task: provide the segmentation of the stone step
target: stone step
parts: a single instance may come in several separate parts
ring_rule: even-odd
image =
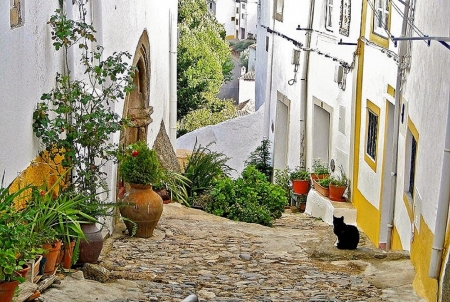
[[[339,202],[333,201],[328,198],[323,196],[313,189],[311,189],[308,194],[305,212],[306,213],[314,217],[322,219],[325,222],[330,225],[333,225],[333,215],[339,217],[344,216],[344,220],[346,224],[356,225],[356,217],[357,211],[350,202]]]

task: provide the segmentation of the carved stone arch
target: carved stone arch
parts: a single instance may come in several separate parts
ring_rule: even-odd
[[[121,132],[120,143],[123,146],[139,141],[147,141],[147,136],[148,126],[152,121],[150,116],[153,112],[153,107],[149,106],[150,84],[150,48],[148,35],[146,30],[144,30],[137,45],[133,60],[133,66],[136,67],[134,80],[133,80],[136,87],[132,92],[128,94],[125,100],[124,107],[123,116],[129,119],[133,125],[127,128]]]

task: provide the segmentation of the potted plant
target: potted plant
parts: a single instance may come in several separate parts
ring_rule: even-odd
[[[30,236],[29,225],[26,220],[27,216],[23,214],[20,210],[16,209],[16,202],[18,198],[22,198],[26,194],[29,187],[25,187],[13,193],[9,193],[9,188],[1,188],[0,189],[0,282],[0,301],[5,302],[11,301],[18,286],[19,282],[23,282],[26,279],[18,272],[23,270],[23,266],[29,259],[33,259],[43,251],[36,244],[37,240],[36,236]]]
[[[29,219],[30,233],[38,235],[43,244],[45,262],[44,273],[51,274],[55,269],[58,257],[64,244],[64,248],[70,247],[72,242],[82,239],[86,239],[85,235],[81,227],[82,223],[93,223],[97,221],[95,218],[83,212],[82,209],[84,204],[89,197],[67,191],[56,192],[56,188],[64,177],[64,173],[50,189],[33,187],[31,197],[22,213]]]
[[[136,226],[135,236],[145,238],[151,237],[163,210],[163,203],[162,199],[152,188],[152,184],[159,184],[163,176],[163,171],[156,154],[155,150],[149,148],[144,140],[139,142],[129,145],[118,154],[120,175],[126,184],[126,192],[123,197],[122,202],[119,208],[130,235],[134,233],[135,224]]]
[[[113,160],[117,146],[110,143],[111,136],[128,124],[128,120],[122,119],[114,110],[110,104],[124,99],[125,95],[135,88],[133,83],[134,69],[127,62],[132,56],[126,52],[115,52],[107,58],[103,53],[103,46],[97,45],[92,49],[88,49],[95,41],[95,30],[91,24],[85,23],[83,18],[76,22],[68,18],[59,8],[48,22],[51,28],[51,36],[55,50],[66,53],[75,47],[80,50],[80,66],[85,67],[84,72],[75,73],[67,67],[62,73],[56,73],[54,88],[41,96],[41,100],[33,114],[33,131],[39,139],[43,150],[41,155],[59,176],[69,169],[70,173],[66,174],[66,185],[64,189],[86,197],[82,211],[96,218],[111,215],[111,203],[107,206],[103,205],[108,194],[98,195],[98,191],[109,193],[107,177],[104,167]],[[99,255],[103,244],[93,244],[92,242],[101,236],[101,230],[94,223],[81,225],[91,244],[84,244],[86,249],[80,249],[80,259],[87,258],[91,262],[97,261],[92,255]],[[89,246],[96,249],[83,256],[84,252]],[[69,67],[68,56],[64,56],[64,66]],[[76,79],[76,74],[83,74],[82,78]]]
[[[295,167],[297,168],[291,172],[290,175],[290,179],[292,183],[292,189],[295,194],[299,194],[302,195],[307,194],[309,190],[310,180],[310,175],[309,171],[299,167]]]
[[[329,177],[325,177],[325,178],[314,180],[315,184],[314,189],[322,195],[326,197],[330,196],[329,195],[329,185],[331,180]]]
[[[343,168],[341,164],[339,167],[340,171],[340,175],[334,175],[330,178],[329,191],[329,198],[334,201],[346,201],[343,197],[348,185],[348,179]]]
[[[323,161],[319,158],[315,158],[317,159],[313,159],[312,170],[314,171],[311,173],[311,177],[314,179],[321,179],[329,176],[329,169],[328,164],[321,162]]]

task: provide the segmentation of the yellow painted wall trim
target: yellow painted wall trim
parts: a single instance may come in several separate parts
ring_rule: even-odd
[[[395,88],[390,85],[388,85],[387,92],[390,96],[395,97]]]
[[[369,5],[370,11],[371,9],[372,14],[369,39],[372,42],[378,44],[378,45],[387,49],[389,46],[389,39],[388,37],[384,37],[374,32],[374,18],[375,16],[371,7]],[[391,24],[392,9],[391,2],[389,2],[389,13],[388,24],[387,29],[388,27],[388,32],[390,32]],[[366,0],[368,1],[375,2],[372,0]],[[385,34],[388,35],[388,33]]]
[[[413,284],[414,289],[418,295],[425,298],[429,301],[436,301],[438,286],[437,280],[428,277],[429,264],[431,259],[431,252],[434,236],[421,215],[420,220],[420,235],[415,228],[414,236],[414,240],[411,245],[411,260],[416,272]]]
[[[409,197],[405,191],[403,194],[403,201],[409,217],[411,223],[413,221],[414,217],[412,209],[412,197]]]
[[[392,231],[391,242],[391,250],[404,250],[401,241],[400,236],[399,236],[397,228],[394,226]]]
[[[362,229],[369,239],[375,246],[379,245],[380,219],[380,213],[363,195],[358,189],[353,192],[354,204],[358,211],[357,220],[357,225]]]
[[[414,137],[418,145],[419,139],[419,133],[417,129],[412,121],[410,117],[408,117],[408,128]]]
[[[378,150],[379,131],[380,109],[379,107],[369,100],[366,100],[366,119],[365,134],[364,153],[364,157],[365,161],[371,168],[375,173],[377,169],[377,157],[378,159],[377,153],[375,159],[371,158],[366,152],[366,148],[368,140],[368,136],[369,110],[377,116],[377,132],[375,146],[376,146],[376,150]]]

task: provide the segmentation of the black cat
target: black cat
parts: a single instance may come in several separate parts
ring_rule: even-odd
[[[340,218],[333,216],[334,234],[338,237],[337,248],[340,249],[356,249],[360,238],[359,233],[357,227],[352,225],[348,225],[344,223],[344,216],[340,217]]]

